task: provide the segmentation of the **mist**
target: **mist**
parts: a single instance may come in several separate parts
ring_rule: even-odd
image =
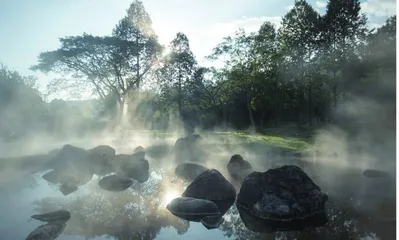
[[[308,2],[299,0],[284,16],[278,28],[266,20],[255,33],[239,29],[210,49],[207,64],[220,67],[204,67],[191,50],[190,36],[178,31],[170,44],[161,44],[153,28],[150,15],[141,1],[133,1],[109,34],[99,36],[83,33],[72,36],[60,36],[58,48],[37,53],[37,61],[30,64],[33,73],[55,74],[60,77],[48,82],[45,88],[39,87],[40,80],[33,76],[24,76],[4,64],[0,65],[0,185],[2,193],[0,204],[4,209],[4,226],[0,227],[0,239],[33,239],[36,234],[52,234],[53,239],[239,239],[393,239],[396,229],[396,16],[388,17],[378,29],[368,29],[369,20],[361,14],[361,2],[354,0],[346,5],[330,0],[323,15]],[[309,206],[321,205],[327,221],[319,226],[263,232],[251,228],[260,222],[248,222],[239,206],[249,188],[258,189],[269,186],[256,186],[254,171],[266,175],[285,166],[295,166],[314,188],[305,194],[322,193],[328,197],[324,203],[310,203]],[[208,200],[207,204],[215,204],[220,218],[210,222],[184,219],[172,212],[170,202],[182,198],[188,188],[201,185],[201,177],[214,175],[213,168],[225,186],[231,184],[235,191],[233,203],[223,212],[218,204],[227,201],[221,188],[208,194],[225,199],[205,199],[188,196],[188,200]],[[291,215],[288,219],[253,213],[259,219],[278,222],[300,222],[316,214],[307,205],[304,216]],[[299,180],[289,191],[292,196],[306,187]],[[292,172],[273,180],[284,185]],[[223,185],[215,180],[208,188],[213,189]],[[65,220],[53,213],[62,209]],[[280,188],[269,181],[270,189]],[[303,194],[288,202],[299,201]],[[310,194],[306,201],[317,199]],[[39,218],[47,218],[44,226]],[[352,29],[349,34],[342,26]],[[75,96],[92,96],[85,99]]]

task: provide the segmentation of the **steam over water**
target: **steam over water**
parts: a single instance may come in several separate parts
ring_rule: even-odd
[[[116,149],[117,153],[128,153],[141,142],[146,149],[156,145],[161,149],[151,155],[147,152],[147,158],[150,163],[150,179],[142,185],[136,182],[128,189],[122,192],[107,192],[98,186],[99,176],[94,175],[91,181],[72,194],[64,196],[55,185],[44,180],[40,177],[51,169],[46,169],[46,162],[30,159],[38,163],[22,164],[24,172],[14,166],[14,170],[7,168],[1,172],[0,191],[1,191],[0,204],[2,211],[0,218],[0,239],[24,239],[37,227],[43,223],[30,219],[30,215],[63,209],[71,212],[71,217],[64,232],[57,239],[63,240],[74,239],[191,239],[254,239],[360,239],[393,239],[395,232],[395,177],[388,179],[375,179],[367,178],[362,175],[363,169],[337,164],[343,161],[340,155],[332,164],[330,159],[297,158],[285,156],[270,157],[265,149],[255,147],[249,148],[243,143],[226,143],[213,139],[204,144],[209,154],[209,159],[201,164],[209,168],[216,168],[227,178],[226,165],[231,155],[238,153],[242,154],[246,160],[250,161],[256,171],[264,171],[269,168],[289,164],[298,165],[330,196],[326,207],[330,223],[321,228],[297,232],[266,234],[260,234],[249,231],[240,219],[237,208],[233,205],[224,217],[225,221],[218,229],[208,230],[200,223],[184,221],[174,216],[166,209],[167,203],[182,193],[187,184],[175,179],[174,170],[177,164],[167,155],[159,158],[160,153],[172,145],[172,139],[151,139],[142,138],[130,147],[117,147],[127,145],[112,141],[103,141]],[[80,147],[88,148],[93,146],[93,142],[85,144],[81,142],[73,143]],[[350,157],[356,162],[355,156],[346,155]],[[36,153],[44,152],[37,148]]]

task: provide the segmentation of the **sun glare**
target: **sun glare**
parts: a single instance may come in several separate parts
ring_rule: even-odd
[[[162,54],[164,58],[165,57],[167,56],[171,53],[171,49],[169,47],[165,47]]]
[[[165,207],[174,199],[181,196],[180,195],[177,191],[170,191],[166,193],[163,199],[163,206]]]

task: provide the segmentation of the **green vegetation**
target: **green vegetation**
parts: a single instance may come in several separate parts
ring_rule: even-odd
[[[94,36],[88,33],[77,36],[68,36],[60,39],[60,48],[39,54],[38,61],[31,69],[46,73],[50,72],[64,74],[65,78],[52,80],[47,87],[48,94],[55,94],[61,91],[77,92],[92,91],[97,99],[89,106],[79,107],[61,99],[46,103],[35,87],[33,78],[20,76],[4,67],[0,69],[1,98],[0,115],[2,119],[0,129],[3,138],[20,138],[39,130],[47,131],[62,137],[83,136],[91,131],[123,125],[121,120],[128,127],[163,132],[183,127],[188,134],[198,129],[211,131],[217,129],[239,131],[249,129],[263,135],[250,135],[242,133],[222,133],[221,136],[231,136],[294,150],[305,150],[309,145],[314,127],[329,124],[357,125],[359,119],[371,121],[379,116],[378,123],[394,130],[396,61],[396,15],[388,18],[385,24],[377,29],[367,29],[368,20],[361,13],[360,0],[328,0],[326,13],[322,16],[305,0],[296,1],[295,6],[285,14],[278,29],[271,22],[264,22],[256,32],[248,33],[241,29],[231,36],[226,36],[207,59],[224,63],[220,68],[205,68],[198,63],[190,48],[189,40],[184,33],[178,33],[168,47],[160,45],[150,17],[141,1],[134,0],[125,15],[108,36]],[[375,108],[359,116],[358,110],[371,105],[364,103],[364,98],[385,108]],[[357,101],[357,105],[343,113],[343,105]],[[169,54],[164,54],[166,47]],[[288,125],[301,126],[293,128]]]

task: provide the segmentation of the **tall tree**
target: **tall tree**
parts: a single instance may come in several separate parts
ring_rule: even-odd
[[[286,67],[285,68],[288,77],[295,80],[300,87],[303,86],[307,88],[308,108],[308,120],[311,125],[312,121],[312,92],[313,84],[308,72],[311,61],[316,53],[319,34],[320,16],[310,4],[304,0],[296,0],[294,7],[282,18],[282,25],[279,31],[279,38],[283,45],[285,50]]]
[[[125,17],[121,19],[114,29],[113,32],[113,36],[128,41],[130,45],[134,46],[135,51],[133,51],[130,61],[130,70],[136,74],[134,80],[136,89],[139,90],[144,77],[157,62],[158,62],[162,49],[157,40],[157,36],[152,28],[152,21],[149,15],[146,11],[142,2],[138,0],[135,0],[130,6]]]
[[[177,104],[178,112],[180,116],[184,115],[184,108],[183,104],[185,100],[185,95],[184,90],[193,80],[194,74],[196,71],[196,61],[194,56],[190,48],[189,40],[185,34],[181,33],[177,33],[175,37],[170,44],[170,53],[166,56],[158,73],[159,80],[162,85],[163,91],[169,91],[175,89],[175,93],[172,101]]]
[[[326,13],[323,17],[323,43],[324,41],[325,54],[329,56],[329,61],[331,64],[331,69],[333,76],[333,82],[332,86],[333,94],[333,103],[335,108],[337,107],[338,99],[338,90],[339,85],[344,83],[350,79],[346,79],[346,73],[352,71],[352,70],[348,64],[350,60],[353,60],[357,57],[354,50],[357,44],[365,39],[367,28],[366,30],[367,19],[365,15],[361,13],[360,0],[331,0],[327,3],[327,7]]]

